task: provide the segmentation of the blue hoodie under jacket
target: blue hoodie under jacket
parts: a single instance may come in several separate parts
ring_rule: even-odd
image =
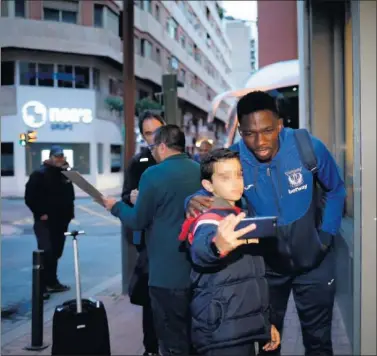
[[[244,184],[244,197],[247,203],[249,214],[259,216],[278,216],[278,238],[263,239],[262,243],[265,250],[265,261],[275,272],[288,273],[312,269],[321,262],[339,229],[343,212],[345,196],[345,187],[334,158],[322,142],[311,135],[314,150],[317,160],[318,171],[315,175],[306,169],[300,158],[293,130],[289,128],[283,128],[279,134],[280,148],[274,159],[267,163],[260,163],[242,140],[229,148],[240,153],[240,158],[243,170]],[[319,212],[318,205],[320,191],[324,192],[324,204],[321,208],[321,220],[318,219]],[[190,199],[196,195],[209,195],[208,191],[202,190],[185,199],[186,208]]]

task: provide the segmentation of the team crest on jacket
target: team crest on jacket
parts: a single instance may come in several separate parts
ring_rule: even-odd
[[[286,172],[285,173],[288,179],[289,185],[291,189],[288,189],[288,193],[291,194],[296,193],[302,190],[306,190],[307,188],[307,184],[303,185],[304,181],[302,171],[302,167]]]

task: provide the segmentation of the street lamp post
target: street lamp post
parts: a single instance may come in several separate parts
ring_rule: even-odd
[[[135,111],[135,86],[134,63],[134,0],[123,0],[122,26],[123,42],[123,109],[125,133],[124,142],[124,169],[126,169],[131,159],[134,154],[135,148],[134,117]],[[135,258],[135,252],[131,244],[132,234],[128,229],[122,228],[121,248],[122,250],[122,294],[126,294],[128,289],[128,275]]]

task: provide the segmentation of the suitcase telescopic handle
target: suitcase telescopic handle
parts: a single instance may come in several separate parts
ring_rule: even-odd
[[[64,235],[66,236],[70,236],[74,239],[72,239],[73,244],[74,264],[75,274],[76,294],[76,298],[77,314],[82,313],[82,305],[81,286],[81,282],[79,264],[79,260],[77,236],[80,235],[85,234],[85,231],[82,231],[74,230],[70,232],[66,232]]]
[[[85,234],[85,231],[81,230],[80,231],[76,230],[74,230],[70,232],[65,232],[64,235],[67,236],[72,236],[74,238],[78,236],[78,235],[82,235]]]

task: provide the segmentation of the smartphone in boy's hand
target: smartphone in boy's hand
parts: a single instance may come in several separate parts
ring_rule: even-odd
[[[257,243],[260,241],[258,239],[246,240],[240,240],[240,238],[256,228],[256,224],[250,224],[236,231],[236,228],[240,221],[244,219],[246,215],[245,213],[241,213],[238,215],[231,214],[227,216],[220,222],[217,230],[217,234],[213,240],[221,255],[226,254],[230,252],[240,246],[246,243]]]
[[[277,237],[277,217],[253,217],[251,218],[245,218],[240,221],[236,227],[236,231],[243,231],[244,228],[250,225],[254,225],[257,227],[251,230],[239,237],[239,239],[265,238],[272,237]]]

